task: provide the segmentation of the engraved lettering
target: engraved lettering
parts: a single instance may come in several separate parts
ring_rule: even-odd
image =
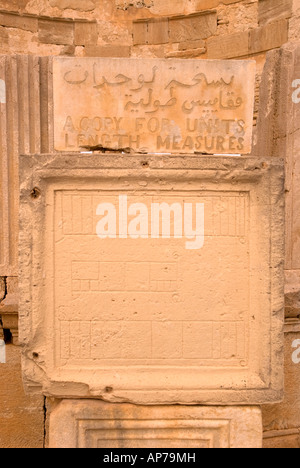
[[[54,126],[55,150],[62,151],[86,149],[90,151],[129,150],[145,152],[195,153],[203,152],[209,154],[248,154],[251,149],[253,121],[252,117],[255,82],[255,63],[251,61],[243,61],[237,63],[192,60],[181,62],[159,60],[115,59],[112,66],[111,60],[106,58],[84,59],[73,58],[69,60],[54,58],[54,111],[58,118],[54,118]],[[293,83],[294,88],[293,99],[298,99],[299,95],[298,83],[296,79]],[[69,95],[68,106],[64,106],[65,95]]]

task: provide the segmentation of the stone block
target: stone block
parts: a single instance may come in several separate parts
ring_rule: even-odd
[[[44,44],[69,45],[74,45],[74,21],[44,20],[39,19],[38,25],[39,29],[38,37],[40,42]]]
[[[38,31],[38,18],[33,16],[25,16],[16,14],[8,13],[8,14],[1,12],[0,15],[0,25],[10,28],[16,28],[24,30],[33,32],[34,33]]]
[[[262,436],[261,409],[254,407],[203,407],[157,406],[148,407],[125,404],[111,404],[99,401],[85,400],[64,400],[54,407],[50,416],[50,433],[49,442],[50,448],[99,448],[106,449],[169,448],[183,449],[204,448],[261,448]]]
[[[264,25],[270,22],[279,21],[277,20],[289,18],[293,15],[292,14],[293,0],[259,0],[258,5],[258,17],[260,26]]]
[[[20,338],[24,352],[23,361],[24,382],[28,390],[37,390],[54,397],[100,398],[112,402],[126,401],[141,404],[259,404],[281,400],[283,387],[282,334],[284,300],[283,287],[283,193],[283,163],[279,160],[253,158],[138,155],[78,155],[72,154],[21,156],[20,311]],[[190,224],[196,217],[197,230],[192,233]],[[107,210],[110,221],[104,218]]]
[[[287,42],[288,38],[288,20],[284,19],[282,20],[268,24],[260,28],[254,29],[249,31],[249,53],[254,54],[273,49],[277,48],[281,46]]]
[[[133,22],[133,44],[136,45],[143,45],[147,44],[148,38],[148,25],[149,21],[145,20],[141,21],[137,21]]]
[[[205,39],[215,34],[217,30],[217,13],[214,11],[210,11],[208,12],[198,13],[191,15],[174,17],[170,17],[169,21],[170,41],[174,43],[194,40]]]
[[[85,55],[88,57],[112,57],[130,57],[131,51],[129,46],[116,45],[94,46],[90,45],[85,47]]]
[[[93,150],[121,150],[145,153],[173,153],[246,154],[251,151],[252,136],[255,69],[254,61],[226,62],[218,61],[141,59],[84,59],[54,58],[54,94],[55,150],[60,151]],[[124,49],[130,51],[124,46],[97,46],[101,54],[108,50],[111,57],[113,48],[117,54]],[[205,51],[196,49],[197,57]],[[86,48],[86,54],[91,49]]]
[[[179,50],[182,51],[192,49],[202,49],[206,47],[206,42],[203,40],[198,40],[194,41],[186,41],[179,44]]]
[[[98,26],[96,22],[92,23],[93,22],[76,22],[74,28],[75,26],[74,35],[74,45],[76,46],[97,45],[98,37]]]
[[[249,31],[244,31],[239,33],[231,34],[224,36],[217,36],[207,39],[207,59],[226,59],[247,56],[249,53]]]
[[[161,19],[144,20],[134,21],[133,24],[133,41],[134,45],[143,45],[148,44],[153,45],[164,44],[169,42],[169,18],[163,18]]]

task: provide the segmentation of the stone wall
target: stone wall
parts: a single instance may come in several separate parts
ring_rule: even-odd
[[[257,63],[257,89],[254,116],[258,117],[259,101],[259,86],[267,52],[280,47],[287,42],[300,41],[300,0],[0,0],[0,54],[26,54],[44,56],[53,55],[111,57],[142,57],[220,59],[254,58]],[[44,438],[44,398],[25,397],[22,389],[19,350],[12,336],[13,327],[12,322],[1,323],[2,336],[7,340],[7,363],[0,365],[0,447],[42,447]],[[264,408],[266,436],[266,446],[299,446],[300,414],[288,414],[287,408],[299,404],[299,389],[297,385],[298,366],[291,362],[292,342],[299,337],[299,329],[294,327],[288,329],[286,341],[286,373],[287,377],[286,400],[283,405]],[[287,315],[290,321],[297,322],[299,315],[299,289],[290,275],[294,275],[297,251],[288,261],[287,268],[293,272],[288,275],[287,298]],[[1,270],[0,285],[0,302],[7,300],[9,282],[13,284],[11,294],[17,294],[15,281],[10,279],[16,275],[15,261],[12,268]],[[9,202],[12,195],[7,186],[6,212],[15,213],[16,200]],[[0,259],[6,255],[2,248],[7,244],[7,233],[1,231]],[[9,222],[14,237],[17,220],[12,213]],[[17,119],[22,124],[21,113],[11,117]],[[10,75],[14,71],[6,66],[5,73]],[[1,178],[0,187],[8,181]],[[20,75],[24,65],[20,62]],[[1,119],[6,118],[1,110]],[[0,208],[4,202],[0,199]],[[34,86],[29,88],[34,93]],[[21,97],[24,103],[26,96]]]
[[[297,40],[300,36],[297,19],[299,15],[299,0],[202,0],[64,0],[12,0],[0,0],[0,54],[16,54],[57,55],[97,57],[139,57],[221,59],[237,59],[251,57],[257,61],[257,91],[267,51],[278,47],[290,40]],[[255,119],[258,111],[258,101],[256,97]]]
[[[41,55],[50,55],[137,57],[193,57],[211,59],[256,56],[281,45],[289,39],[296,40],[299,33],[297,26],[297,15],[299,16],[299,0],[222,0],[146,0],[140,1],[130,0],[40,0],[15,0],[11,1],[1,0],[0,5],[1,44],[0,53],[29,53]]]

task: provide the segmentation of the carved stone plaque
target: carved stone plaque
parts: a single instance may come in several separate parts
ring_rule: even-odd
[[[50,419],[49,442],[50,448],[100,448],[104,449],[119,448],[187,448],[261,448],[262,438],[261,409],[257,407],[232,407],[142,406],[138,406],[127,404],[118,405],[99,401],[75,400],[62,400],[51,412]],[[109,461],[106,457],[103,461],[120,462],[128,461],[131,456],[121,457],[111,452]],[[188,461],[188,453],[185,459],[183,454],[181,461]],[[191,453],[189,463],[193,461]]]
[[[186,153],[229,154],[247,154],[251,152],[255,79],[255,61],[213,61],[191,60],[132,59],[78,58],[54,58],[53,65],[54,109],[54,129],[55,147],[56,151],[115,150],[148,153]]]
[[[46,394],[55,396],[98,397],[112,401],[132,401],[138,403],[188,403],[255,404],[280,400],[282,388],[281,337],[283,301],[282,278],[283,248],[283,169],[281,161],[240,158],[161,156],[42,155],[21,157],[21,275],[21,337],[24,347],[24,376],[27,387],[41,386]]]

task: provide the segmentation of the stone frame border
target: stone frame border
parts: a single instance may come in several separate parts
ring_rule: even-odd
[[[23,349],[23,375],[25,387],[32,392],[42,392],[47,396],[71,398],[77,397],[82,398],[92,397],[114,402],[130,401],[139,404],[161,404],[178,403],[182,404],[243,405],[268,403],[281,401],[283,396],[283,338],[284,282],[283,266],[284,258],[284,168],[283,161],[279,159],[260,159],[245,157],[212,157],[139,155],[133,156],[115,154],[111,155],[56,154],[48,155],[22,156],[20,163],[21,197],[20,224],[20,339]],[[39,215],[39,206],[44,199],[44,193],[49,182],[58,179],[65,183],[70,179],[83,179],[107,178],[113,169],[115,178],[122,175],[138,180],[148,176],[155,177],[164,175],[174,181],[198,179],[201,170],[201,179],[214,183],[223,182],[230,184],[241,182],[251,183],[261,195],[266,196],[271,207],[271,218],[268,222],[271,231],[270,268],[270,281],[269,285],[271,297],[269,349],[269,356],[261,355],[260,371],[256,376],[258,380],[265,381],[265,385],[250,388],[213,389],[171,390],[166,388],[113,390],[109,387],[95,388],[78,375],[78,381],[68,381],[59,374],[48,376],[44,359],[45,343],[43,336],[47,329],[41,315],[44,305],[40,295],[43,285],[43,268],[38,252],[42,247],[43,232],[40,228],[33,236],[32,220],[39,221],[40,227],[45,216],[45,210]]]

